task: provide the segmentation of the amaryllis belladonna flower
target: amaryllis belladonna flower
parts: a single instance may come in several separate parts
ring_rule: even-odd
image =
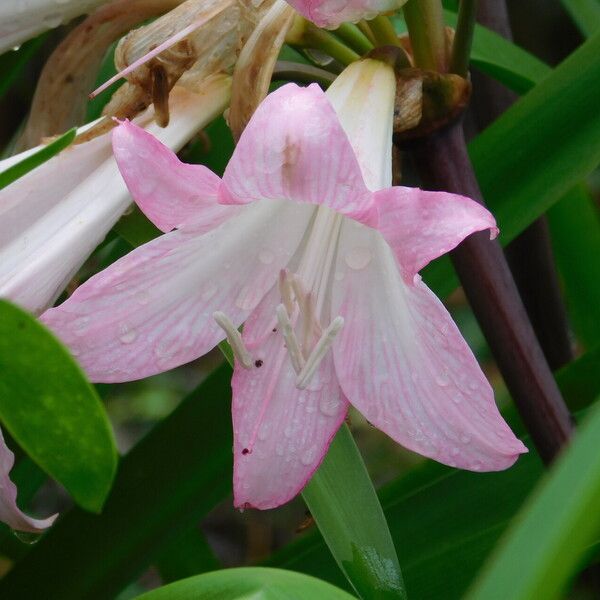
[[[337,27],[344,22],[356,22],[362,19],[373,19],[378,13],[393,11],[405,4],[407,0],[285,0],[300,13],[318,26],[331,29]]]
[[[447,464],[475,471],[507,469],[525,449],[498,413],[491,388],[449,314],[416,273],[476,230],[495,229],[494,218],[482,207],[465,197],[391,186],[391,136],[395,81],[392,68],[375,60],[366,60],[350,65],[325,94],[314,84],[305,89],[289,83],[266,98],[242,135],[222,180],[203,166],[184,164],[150,135],[126,122],[113,133],[115,156],[132,195],[143,211],[166,234],[124,257],[83,285],[62,305],[46,312],[42,319],[63,339],[94,381],[129,381],[173,368],[201,356],[227,336],[237,357],[233,377],[234,489],[236,507],[275,508],[297,494],[318,467],[351,402],[372,423],[405,447]]]

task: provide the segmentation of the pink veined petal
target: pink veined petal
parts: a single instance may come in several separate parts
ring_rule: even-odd
[[[345,323],[334,349],[336,372],[346,397],[368,420],[403,446],[448,465],[476,471],[502,470],[510,466],[526,448],[513,434],[499,413],[494,401],[493,392],[466,343],[443,305],[420,280],[408,286],[399,274],[392,252],[378,232],[353,223],[345,223],[341,236],[332,311],[343,316]]]
[[[370,225],[375,223],[376,217],[371,192],[367,189],[354,151],[329,100],[321,89],[315,84],[302,88],[294,84],[287,84],[271,94],[261,103],[243,133],[224,174],[219,200],[226,204],[242,204],[261,199],[281,199],[327,206],[335,211]]]
[[[213,348],[225,336],[212,317],[216,310],[224,311],[238,327],[271,288],[301,241],[312,212],[310,207],[267,201],[242,208],[239,214],[215,229],[202,235],[177,230],[164,235],[137,249],[85,283],[63,304],[44,313],[41,318],[65,343],[93,381],[102,382],[130,381],[165,371],[195,359]]]
[[[406,281],[410,283],[418,272],[432,260],[452,250],[469,235],[475,232],[490,229],[491,238],[496,237],[498,231],[494,217],[485,207],[466,197],[450,193],[424,191],[418,188],[411,188],[399,186],[375,192],[374,196],[379,216],[377,227],[393,250]]]
[[[407,0],[287,0],[297,11],[320,27],[332,29],[337,27],[344,22],[356,22],[362,19],[372,19],[379,13],[392,11],[403,5]]]
[[[270,293],[262,302],[244,328],[243,339],[248,340],[263,339],[258,343],[246,343],[256,364],[249,371],[236,364],[232,381],[233,395],[234,457],[234,503],[236,507],[265,509],[274,508],[287,502],[300,492],[322,461],[333,437],[342,423],[347,412],[348,404],[342,393],[335,375],[331,352],[323,361],[307,389],[299,390],[295,385],[296,377],[279,331],[271,331],[265,338],[262,326],[275,311],[276,306]],[[258,324],[261,331],[254,331],[254,324]]]
[[[217,196],[220,178],[207,168],[201,165],[186,164],[180,161],[174,153],[153,136],[127,120],[114,130],[112,137],[114,154],[122,176],[132,196],[139,207],[154,224],[165,233],[175,228],[183,228],[200,233],[212,229],[237,212],[234,207],[226,206],[218,203]]]
[[[53,524],[58,515],[56,514],[45,519],[34,519],[24,514],[18,507],[16,503],[17,493],[16,487],[9,477],[9,474],[14,464],[14,455],[5,442],[0,429],[0,521],[5,523],[14,530],[33,533],[41,533]]]

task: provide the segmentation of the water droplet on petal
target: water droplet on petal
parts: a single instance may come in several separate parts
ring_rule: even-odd
[[[460,454],[460,449],[456,447],[453,447],[451,450],[451,454],[454,456],[456,456]]]
[[[463,444],[469,444],[471,440],[471,437],[468,435],[461,435],[460,440]]]
[[[314,461],[316,457],[317,453],[317,446],[312,446],[301,455],[301,461],[303,465],[307,466],[311,465]]]
[[[149,303],[150,299],[150,293],[148,290],[142,289],[144,290],[139,290],[135,295],[135,300],[141,305],[145,305]]]
[[[128,344],[132,343],[136,340],[137,336],[137,332],[132,328],[126,324],[121,324],[119,327],[119,337],[120,341],[124,344]]]
[[[42,535],[41,533],[30,532],[26,532],[13,530],[15,537],[25,544],[32,545],[39,541]]]
[[[319,406],[321,413],[326,416],[335,416],[338,414],[338,410],[340,406],[340,403],[338,399],[325,398],[320,402]]]
[[[443,373],[437,373],[435,377],[435,380],[438,385],[442,387],[445,387],[449,385],[449,380],[446,374],[446,373],[441,372]]]
[[[293,436],[294,430],[292,426],[287,426],[284,430],[284,434],[286,438],[289,438]]]
[[[368,266],[372,258],[372,254],[371,250],[367,247],[355,247],[346,254],[345,259],[346,264],[352,269],[357,270],[361,270]]]
[[[206,302],[212,298],[214,297],[218,290],[217,286],[213,283],[208,283],[204,288],[202,291],[201,295],[201,299]]]
[[[260,262],[266,265],[270,264],[274,261],[275,257],[274,253],[268,249],[264,249],[259,252],[258,257]]]

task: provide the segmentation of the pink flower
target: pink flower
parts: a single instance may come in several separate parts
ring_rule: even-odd
[[[395,81],[391,68],[373,59],[351,64],[325,95],[315,84],[303,89],[289,83],[266,98],[243,133],[222,180],[202,166],[184,164],[149,134],[126,122],[115,131],[113,141],[117,161],[133,197],[149,218],[166,234],[133,252],[84,284],[60,307],[47,311],[42,319],[65,341],[94,381],[129,381],[170,369],[201,356],[227,336],[237,356],[233,378],[234,470],[235,505],[265,509],[278,506],[297,494],[317,469],[351,402],[372,423],[405,447],[447,464],[473,470],[507,469],[525,449],[498,413],[491,388],[449,314],[418,276],[418,270],[477,230],[496,231],[493,217],[482,207],[465,197],[391,185],[391,136]],[[236,330],[244,322],[243,335]]]
[[[405,4],[407,0],[285,0],[300,13],[318,26],[333,29],[345,22],[356,22],[362,19],[372,19],[380,13],[393,11]]]

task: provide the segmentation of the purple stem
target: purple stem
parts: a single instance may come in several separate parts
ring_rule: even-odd
[[[522,299],[545,356],[552,370],[556,370],[574,359],[566,314],[554,261],[546,216],[542,216],[534,222],[505,248],[506,256]],[[483,130],[509,108],[518,99],[517,95],[495,80],[479,72],[472,72],[473,100],[470,109],[476,130]],[[481,24],[510,40],[512,35],[506,4],[503,0],[479,0],[477,18]]]
[[[490,241],[487,231],[471,235],[450,254],[468,299],[491,348],[509,391],[540,455],[546,463],[551,462],[572,434],[573,423],[529,320],[507,262],[498,241]],[[468,154],[461,122],[456,122],[446,128],[412,143],[410,149],[423,184],[427,189],[448,191],[468,196],[484,205],[483,199]]]

